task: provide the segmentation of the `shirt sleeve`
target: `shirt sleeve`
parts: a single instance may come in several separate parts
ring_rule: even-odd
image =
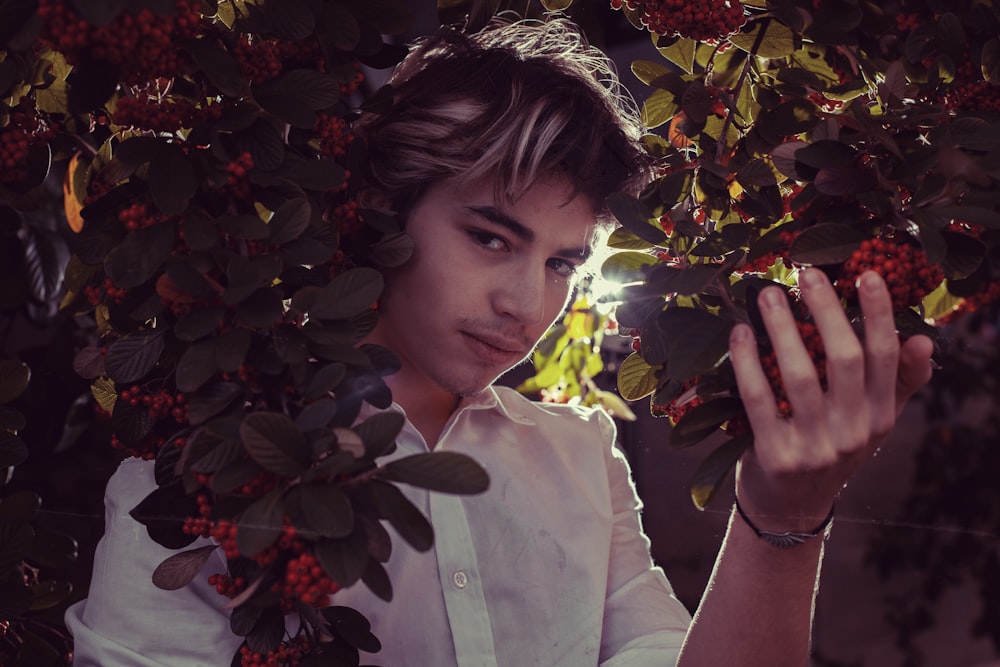
[[[614,425],[610,418],[601,413],[602,430],[606,435],[606,461],[614,516],[610,549],[609,569],[601,647],[601,667],[649,667],[675,664],[691,620],[690,613],[676,597],[662,569],[653,563],[650,553],[650,543],[642,528],[641,519],[642,503],[636,492],[628,463],[623,454],[614,444]]]
[[[155,486],[152,462],[130,459],[122,463],[109,482],[105,495],[106,517],[105,534],[97,546],[93,576],[88,598],[67,609],[65,620],[74,640],[73,667],[227,667],[242,640],[229,629],[229,613],[223,606],[229,601],[206,582],[210,574],[226,570],[221,554],[215,552],[192,582],[181,590],[167,591],[155,587],[151,580],[153,571],[166,558],[176,552],[158,545],[149,538],[145,526],[137,522],[128,514]],[[210,544],[207,539],[192,544],[189,548]]]

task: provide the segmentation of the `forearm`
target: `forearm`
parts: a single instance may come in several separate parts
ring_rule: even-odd
[[[823,537],[813,538],[790,549],[781,549],[770,545],[760,538],[734,512],[713,572],[689,632],[677,667],[715,667],[721,665],[738,665],[742,667],[800,667],[807,664],[815,596],[818,586],[818,573],[823,547]]]

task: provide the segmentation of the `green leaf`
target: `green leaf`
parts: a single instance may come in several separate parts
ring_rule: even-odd
[[[212,476],[210,487],[212,491],[222,494],[229,493],[254,479],[262,472],[261,467],[251,460],[241,458],[230,462],[215,472]]]
[[[653,213],[648,210],[640,200],[626,193],[616,192],[608,196],[606,202],[608,208],[622,226],[638,237],[655,245],[661,245],[666,239],[666,234],[659,226],[652,223]]]
[[[370,307],[381,295],[384,285],[384,281],[381,273],[373,269],[362,267],[349,270],[339,275],[319,291],[309,310],[310,316],[322,319],[339,319],[351,317]]]
[[[430,523],[413,503],[394,485],[376,480],[366,487],[372,502],[379,516],[387,520],[405,541],[418,551],[424,552],[432,547],[434,539],[434,532]]]
[[[619,392],[624,399],[630,401],[638,400],[654,392],[659,384],[656,375],[661,366],[650,366],[638,353],[633,353],[625,359],[618,371],[617,384]]]
[[[158,565],[152,575],[152,581],[155,586],[163,590],[177,590],[189,584],[200,571],[205,563],[218,546],[213,544],[193,549],[172,555]]]
[[[646,279],[647,273],[644,269],[658,264],[659,260],[651,254],[643,252],[619,252],[610,255],[601,266],[600,273],[606,280],[617,283],[626,283]]]
[[[190,346],[182,355],[176,367],[176,384],[178,389],[185,392],[194,392],[216,373],[218,369],[215,360],[215,342],[212,338]]]
[[[729,37],[729,42],[746,52],[762,58],[783,58],[792,54],[795,49],[795,36],[789,28],[776,20],[764,19],[750,23],[738,32]]]
[[[401,413],[394,411],[387,411],[374,414],[352,428],[365,444],[365,457],[375,458],[387,454],[405,424],[405,419]]]
[[[666,366],[670,379],[681,383],[695,376],[713,369],[728,352],[729,335],[733,322],[700,309],[677,307],[672,307],[664,311],[659,317],[659,326],[663,331],[669,346],[669,354]]]
[[[335,48],[341,51],[352,52],[361,40],[361,33],[358,21],[354,14],[340,4],[334,3],[326,3],[317,28],[317,35],[326,40]]]
[[[201,178],[195,163],[178,144],[170,143],[163,147],[150,163],[148,177],[150,194],[155,204],[164,214],[171,215],[182,213],[187,207],[198,188]]]
[[[190,54],[197,67],[203,71],[210,82],[216,86],[226,97],[238,99],[242,97],[246,86],[246,82],[238,63],[222,45],[218,40],[208,37],[196,39],[186,40],[180,42],[181,47]]]
[[[95,26],[105,26],[111,23],[129,5],[129,0],[71,0],[73,10],[85,21]]]
[[[607,240],[607,246],[611,248],[623,250],[646,250],[652,248],[653,244],[640,238],[631,232],[623,228],[619,227],[614,230]]]
[[[947,249],[945,260],[942,264],[942,268],[947,279],[952,280],[959,280],[973,274],[979,267],[986,257],[987,248],[981,241],[969,235],[965,234],[946,231],[942,231]]]
[[[868,236],[853,227],[844,224],[830,223],[821,223],[804,230],[794,240],[789,250],[789,256],[793,261],[804,264],[822,265],[837,264],[846,261]]]
[[[362,576],[362,580],[369,589],[378,597],[383,600],[388,602],[392,600],[393,594],[392,586],[388,574],[383,566],[375,558],[369,558],[364,572]]]
[[[270,98],[283,98],[314,111],[322,110],[332,106],[340,100],[340,87],[336,79],[329,75],[312,69],[297,69],[288,71],[269,81],[253,87],[255,95],[261,102],[261,97]],[[262,103],[265,108],[268,106]]]
[[[354,529],[355,519],[352,504],[340,486],[329,483],[305,483],[294,486],[288,495],[288,508],[294,524],[300,533],[311,539],[320,537],[339,538],[349,536]]]
[[[640,118],[645,127],[651,129],[662,125],[671,120],[680,108],[672,92],[662,89],[656,89],[645,100],[640,111]]]
[[[259,329],[267,329],[273,327],[281,317],[284,311],[282,300],[282,293],[279,287],[265,287],[257,290],[239,304],[235,311],[238,320],[249,327]]]
[[[283,0],[279,3],[271,3],[263,5],[264,14],[269,28],[280,38],[290,40],[301,40],[311,36],[316,26],[317,15],[313,11],[309,3],[299,0]]]
[[[237,521],[237,527],[236,541],[241,555],[251,557],[272,545],[281,533],[285,514],[284,490],[279,488],[271,491],[256,501],[241,513]]]
[[[30,382],[31,372],[30,367],[22,362],[12,359],[0,359],[0,404],[8,403],[20,396]]]
[[[33,518],[41,506],[41,498],[35,491],[20,491],[11,494],[0,500],[0,520],[7,519],[17,519],[29,521]]]
[[[284,244],[299,237],[308,226],[312,216],[312,208],[307,199],[292,199],[283,203],[274,213],[268,224],[270,230],[269,241],[276,245]]]
[[[332,363],[324,366],[317,371],[310,381],[304,393],[304,398],[307,400],[317,399],[328,395],[333,389],[339,385],[346,375],[346,366],[341,363]]]
[[[310,448],[301,431],[289,417],[279,413],[262,411],[250,414],[241,422],[240,435],[249,454],[260,466],[269,471],[285,477],[294,477],[303,473],[310,463]]]
[[[125,241],[112,250],[104,260],[104,270],[117,286],[123,289],[129,289],[140,285],[148,280],[159,271],[172,251],[177,240],[176,224],[172,222],[160,222],[127,235]]]
[[[105,358],[105,370],[108,377],[118,384],[124,384],[134,382],[144,377],[154,369],[163,353],[165,347],[162,332],[149,332],[129,335],[119,339],[109,346]]]
[[[673,428],[670,435],[670,446],[677,448],[682,448],[696,444],[713,433],[725,422],[735,417],[745,414],[742,401],[734,397],[721,397],[698,405],[685,415]]]
[[[371,653],[376,653],[380,651],[382,645],[375,635],[370,632],[371,624],[365,616],[353,608],[342,606],[331,606],[321,610],[322,615],[330,624],[330,628],[335,635],[351,646],[359,650]]]
[[[696,507],[701,510],[705,509],[723,481],[736,464],[743,452],[753,441],[752,433],[735,438],[729,439],[717,448],[700,464],[693,477],[691,489],[691,497]]]
[[[221,323],[226,309],[222,306],[201,306],[178,319],[174,327],[174,335],[178,340],[192,342],[204,337],[217,330]]]
[[[30,608],[31,611],[40,611],[53,608],[59,605],[67,599],[73,590],[72,584],[68,582],[58,582],[49,580],[47,581],[41,581],[32,586],[32,600]],[[55,649],[51,649],[53,653],[58,653]]]
[[[21,464],[29,457],[29,453],[26,443],[18,436],[5,431],[0,431],[0,468],[6,473],[6,468],[10,466],[16,466]]]
[[[215,364],[219,369],[230,373],[238,371],[239,367],[243,364],[252,341],[252,333],[248,330],[241,327],[227,331],[214,339],[214,353]]]
[[[660,179],[658,186],[658,193],[661,201],[669,208],[681,202],[684,198],[688,197],[691,193],[694,182],[694,170],[688,169],[683,169],[666,175]]]
[[[75,562],[79,554],[77,541],[71,536],[57,530],[41,527],[38,529],[29,552],[28,559],[38,566],[56,568],[67,568]]]
[[[0,579],[19,564],[28,555],[35,532],[26,521],[15,519],[0,519]]]
[[[379,469],[378,475],[384,479],[405,483],[435,491],[458,494],[475,494],[484,492],[489,487],[489,477],[486,471],[470,457],[456,452],[431,452],[409,456],[389,462]]]
[[[358,526],[348,537],[336,539],[334,538],[321,540],[315,545],[314,550],[318,562],[331,579],[342,587],[348,587],[357,582],[362,576],[369,560],[367,538],[363,529]]]

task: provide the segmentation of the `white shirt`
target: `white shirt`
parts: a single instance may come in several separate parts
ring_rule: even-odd
[[[419,554],[393,532],[393,554],[386,566],[395,593],[391,603],[378,599],[361,583],[334,594],[333,603],[353,607],[368,617],[383,648],[378,654],[363,655],[362,662],[392,667],[609,667],[674,665],[691,617],[674,595],[662,571],[653,565],[640,521],[640,507],[625,459],[614,446],[614,423],[601,411],[530,402],[509,388],[499,387],[463,400],[444,430],[434,451],[463,451],[484,465],[491,478],[490,489],[477,496],[455,496],[399,486],[429,518],[435,530],[434,548]],[[67,610],[66,621],[75,639],[75,667],[226,667],[242,639],[230,633],[224,598],[205,582],[211,573],[224,571],[223,555],[211,559],[193,583],[180,591],[161,591],[150,584],[151,571],[172,552],[150,541],[144,528],[126,514],[154,487],[152,462],[125,461],[108,484],[106,534],[98,547],[90,597]],[[392,458],[428,451],[422,436],[407,422]]]

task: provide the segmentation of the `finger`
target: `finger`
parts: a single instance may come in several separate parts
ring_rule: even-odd
[[[873,429],[876,434],[888,432],[894,423],[896,414],[896,394],[899,365],[899,342],[896,330],[890,294],[883,281],[876,273],[869,271],[860,276],[858,294],[864,316],[865,341],[864,345],[867,392],[873,423]]]
[[[742,401],[754,433],[763,434],[773,427],[779,419],[774,395],[760,361],[757,345],[752,329],[747,324],[737,324],[731,331],[729,340],[731,361]]]
[[[860,414],[865,400],[865,360],[863,347],[847,317],[839,297],[823,272],[817,269],[807,269],[799,274],[799,282],[803,296],[822,340],[823,352],[826,358],[825,367],[830,401],[843,414]],[[807,340],[807,347],[811,346]]]
[[[918,335],[910,338],[901,346],[898,378],[896,388],[896,412],[900,412],[907,400],[924,386],[932,378],[932,367],[931,358],[934,348],[934,344],[928,336]]]
[[[813,360],[802,340],[800,332],[785,295],[779,288],[769,287],[761,291],[758,301],[763,319],[779,368],[784,388],[795,416],[804,424],[818,424],[825,400]]]

